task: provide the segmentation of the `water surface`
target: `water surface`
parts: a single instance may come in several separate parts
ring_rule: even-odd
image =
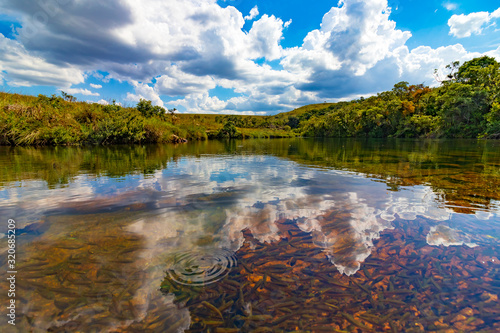
[[[370,332],[476,331],[493,332],[500,330],[500,264],[500,143],[492,141],[324,140],[290,139],[190,143],[176,146],[171,145],[58,148],[0,148],[0,214],[5,220],[0,229],[5,235],[8,217],[17,221],[17,331],[86,332],[95,331],[130,332],[280,332],[298,331],[321,332]],[[7,240],[0,238],[2,278],[5,282]],[[7,282],[0,285],[2,304],[7,304]],[[15,331],[5,321],[0,322],[0,331]]]

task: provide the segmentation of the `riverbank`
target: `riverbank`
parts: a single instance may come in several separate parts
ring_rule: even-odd
[[[152,106],[151,101],[141,100],[136,107],[123,107],[117,104],[103,105],[95,103],[76,102],[74,97],[62,92],[62,97],[40,95],[36,97],[17,94],[0,93],[0,145],[92,145],[181,142],[196,140],[219,139],[310,137],[431,138],[477,138],[500,139],[500,65],[494,58],[480,57],[469,61],[460,66],[454,63],[446,80],[442,81],[441,86],[432,88],[421,84],[411,85],[407,82],[398,82],[393,89],[367,98],[362,98],[348,102],[326,103],[305,106],[292,111],[270,116],[216,115],[212,114],[175,114],[175,109],[167,110],[158,106]]]
[[[88,144],[92,145],[179,142],[220,138],[251,138],[292,137],[298,134],[285,128],[269,127],[267,122],[270,117],[248,116],[224,116],[197,114],[148,114],[139,107],[123,107],[116,104],[104,105],[92,103],[68,101],[56,95],[49,97],[42,95],[37,97],[17,94],[0,93],[0,145],[79,145]],[[234,126],[235,120],[239,125],[243,122],[252,125],[248,128]]]

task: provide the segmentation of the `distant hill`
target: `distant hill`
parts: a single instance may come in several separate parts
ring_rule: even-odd
[[[104,105],[95,103],[77,102],[74,97],[63,92],[61,96],[27,96],[18,94],[0,93],[0,145],[32,145],[129,144],[142,143],[183,142],[187,140],[263,138],[304,136],[311,137],[367,137],[378,138],[393,137],[416,138],[422,137],[471,138],[500,139],[500,64],[493,58],[485,56],[468,61],[461,66],[456,62],[449,66],[450,73],[440,87],[430,88],[421,84],[411,85],[407,82],[396,83],[393,89],[368,98],[362,98],[348,102],[326,103],[307,105],[291,111],[269,116],[212,115],[202,114],[175,114],[175,109],[169,110],[152,105],[151,101],[141,100],[136,107],[122,107],[116,104]]]

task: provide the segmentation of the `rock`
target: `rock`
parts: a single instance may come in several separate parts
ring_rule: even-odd
[[[176,143],[184,143],[188,142],[188,140],[184,138],[179,137],[176,135],[172,135],[171,138],[171,142]]]

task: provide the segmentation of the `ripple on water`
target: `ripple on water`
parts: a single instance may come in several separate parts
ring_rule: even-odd
[[[221,249],[204,250],[202,251],[179,252],[175,254],[171,257],[167,271],[167,277],[177,283],[185,285],[207,285],[218,281],[226,276],[230,272],[231,268],[237,266],[237,260],[232,251]]]

